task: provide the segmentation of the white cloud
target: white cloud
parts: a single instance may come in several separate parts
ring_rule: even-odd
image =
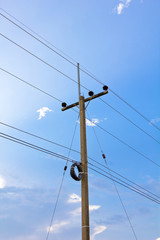
[[[117,7],[117,14],[120,15],[121,14],[124,7],[124,4],[123,3],[119,3]]]
[[[86,118],[86,125],[92,127],[96,126],[96,124],[97,124],[101,121],[99,119],[95,118],[93,118],[90,120]],[[79,119],[77,122],[80,123]]]
[[[120,1],[116,8],[115,8],[118,15],[122,14],[122,12],[124,8],[128,8],[130,4],[130,2],[133,0],[120,0]]]
[[[78,197],[78,195],[74,193],[69,196],[68,203],[74,203],[81,202],[81,199],[79,195]]]
[[[99,119],[95,118],[94,118],[90,120],[88,119],[86,119],[86,125],[89,126],[93,127],[96,126],[97,123],[99,123]]]
[[[90,212],[93,211],[97,210],[102,206],[98,205],[89,205],[89,210]],[[81,214],[81,208],[82,207],[78,208],[71,212],[72,215],[77,216]]]
[[[5,179],[1,176],[0,177],[0,189],[4,188],[6,185]]]
[[[102,226],[97,226],[95,227],[91,236],[91,240],[95,240],[95,237],[96,235],[101,233],[105,231],[107,228],[108,227],[104,226],[100,225]]]
[[[155,239],[158,240],[160,240],[160,238]]]
[[[150,122],[150,124],[154,123],[153,124],[160,122],[160,118],[154,118],[156,119],[152,119]]]
[[[102,206],[98,205],[89,205],[89,211],[99,210],[98,209]]]
[[[38,110],[36,111],[39,112],[39,116],[38,120],[39,120],[43,117],[45,117],[47,111],[48,112],[52,112],[52,110],[47,107],[43,107]]]
[[[61,228],[65,228],[63,227],[69,224],[69,221],[62,221],[60,222],[59,222],[51,226],[50,231],[52,233],[56,233],[60,232]],[[47,229],[47,233],[49,229],[49,228],[48,226]]]

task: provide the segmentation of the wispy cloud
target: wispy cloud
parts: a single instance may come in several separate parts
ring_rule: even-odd
[[[106,226],[100,225],[102,226],[97,226],[95,227],[91,236],[91,240],[95,240],[95,236],[105,231],[107,228]]]
[[[155,118],[151,120],[150,123],[150,124],[154,123],[153,124],[160,122],[160,118]]]
[[[156,240],[160,240],[160,237],[156,239]]]
[[[6,182],[4,178],[1,176],[0,177],[0,189],[4,188],[6,186]]]
[[[47,107],[43,107],[38,110],[37,111],[39,114],[38,120],[40,120],[43,116],[44,118],[47,112],[52,112],[52,110]]]
[[[79,195],[78,197],[78,195],[74,193],[69,196],[68,203],[74,203],[81,202],[81,199]]]
[[[64,226],[68,225],[70,222],[68,221],[62,221],[60,222],[59,222],[51,226],[50,231],[52,233],[57,233],[61,231],[61,229],[64,229]],[[47,233],[49,229],[49,228],[48,226],[47,229]]]
[[[102,206],[98,205],[89,205],[89,211],[91,212],[97,210]],[[77,216],[81,214],[81,208],[82,207],[78,208],[72,211],[71,213],[73,216]]]
[[[122,13],[124,9],[124,8],[128,8],[130,4],[130,2],[133,0],[119,0],[119,4],[117,5],[115,9],[118,15],[122,14]]]
[[[89,119],[86,119],[86,125],[92,127],[97,126],[95,125],[99,123],[99,119],[97,118],[93,118],[92,120],[91,118],[91,122]]]

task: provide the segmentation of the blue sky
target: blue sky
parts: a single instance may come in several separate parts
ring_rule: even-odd
[[[94,75],[142,113],[160,128],[159,93],[160,85],[159,81],[160,73],[160,29],[159,25],[160,17],[159,13],[160,1],[139,0],[85,1],[40,1],[0,0],[0,12],[7,16],[6,11],[51,42],[56,47],[73,58]],[[34,240],[45,239],[61,180],[65,161],[47,155],[1,138],[0,143],[1,154],[0,159],[0,239],[11,240]],[[75,125],[77,124],[76,132],[72,148],[80,151],[79,126],[77,120],[77,113],[71,110],[61,112],[61,103],[28,86],[0,70],[0,121],[41,136],[63,145],[70,147]],[[96,126],[88,126],[87,131],[88,155],[103,164],[101,152],[93,131],[95,130],[103,151],[106,155],[110,168],[158,195],[160,188],[159,167],[125,146]],[[89,169],[89,188],[90,210],[91,240],[135,239],[111,181]],[[76,84],[25,52],[1,36],[0,41],[0,49],[1,67],[69,104],[78,101],[78,89]],[[87,108],[90,118],[97,121],[97,124],[109,131],[154,161],[159,163],[160,150],[158,144],[98,99],[92,101]],[[53,223],[49,239],[62,240],[81,239],[81,223],[80,208],[81,196],[80,182],[76,182],[71,178],[69,173],[71,164],[69,163]],[[151,201],[121,186],[117,185],[119,192],[124,203],[138,239],[145,240],[160,240],[159,226],[160,222],[158,205]],[[35,54],[72,78],[77,81],[77,72],[76,68],[0,16],[0,25],[1,33]],[[110,92],[102,98],[107,102],[156,139],[159,139],[159,131],[141,117]],[[13,130],[0,124],[0,131],[9,134],[68,157],[68,150],[59,147]],[[102,91],[103,86],[82,72],[80,76],[82,85],[97,93]],[[80,156],[72,151],[70,157],[80,162]],[[81,92],[86,98],[89,92],[82,88]]]

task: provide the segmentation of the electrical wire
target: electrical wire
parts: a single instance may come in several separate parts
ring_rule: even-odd
[[[67,61],[71,63],[72,65],[73,63],[67,59],[68,58],[70,59],[74,62],[77,63],[77,61],[65,53],[54,45],[49,41],[39,34],[32,29],[30,28],[19,20],[5,10],[1,8],[0,9],[4,12],[9,16],[11,17],[18,22],[27,29],[31,32],[35,34],[37,36],[43,40],[51,46],[55,48],[57,50],[56,52],[53,48],[52,52],[53,51],[57,54],[63,58]],[[10,19],[8,18],[4,15],[0,13],[1,16],[5,18],[13,24],[31,36],[37,40],[37,41],[42,42],[43,45],[45,45],[44,43],[28,32],[17,24]],[[57,51],[61,52],[63,54],[59,54]],[[65,58],[63,57],[66,56],[67,58]],[[46,47],[50,48],[49,46]]]
[[[4,15],[5,14],[0,13],[0,15],[4,18],[9,21],[17,27],[29,35],[49,49],[61,57],[68,62],[76,67],[78,66],[72,62],[75,61],[73,62],[78,62],[72,58],[59,49],[47,40],[37,33],[30,28],[28,27],[16,18],[14,17],[6,11],[4,9],[0,8],[2,11],[6,13],[22,25],[36,35],[55,48],[54,50],[53,48],[52,48],[48,45],[39,39],[16,23]],[[109,90],[117,97],[126,104],[133,110],[138,114],[145,120],[151,124],[154,127],[158,130],[160,131],[160,129],[156,124],[151,121],[139,111],[125,100],[109,87]],[[83,67],[84,68],[79,68],[80,70],[93,79],[99,83],[103,85],[105,85],[106,84],[96,78],[95,76],[86,69]],[[59,52],[58,52],[55,50],[56,48]],[[60,52],[63,54],[58,53]],[[62,56],[65,55],[66,57]],[[71,60],[67,59],[70,58]]]
[[[75,80],[64,73],[56,68],[52,65],[40,58],[31,52],[21,46],[12,40],[2,34],[1,34],[2,36],[11,42],[25,51],[35,57],[42,62],[46,64],[50,67],[57,71],[61,74],[69,79],[75,83],[78,84]],[[105,101],[101,98],[100,99],[101,101],[105,103],[105,104],[111,108],[116,112],[119,114],[133,125],[149,137],[153,140],[159,144],[160,144],[160,142],[151,135],[149,134],[144,130],[132,121],[125,116],[119,111]],[[89,91],[89,89],[84,86],[85,85],[80,84],[84,89]],[[12,75],[15,77],[15,76],[13,73]],[[6,73],[9,73],[7,70]],[[4,71],[6,70],[0,69]],[[114,91],[110,89],[112,92]],[[152,122],[148,120],[150,123]],[[21,80],[22,82],[22,79],[18,79]],[[76,66],[75,63],[74,65]],[[23,82],[25,82],[24,80]]]
[[[158,204],[160,204],[160,201],[151,197],[151,196],[144,194],[138,190],[133,189],[133,188],[128,186],[123,183],[119,182],[119,181],[114,179],[109,176],[105,175],[108,173],[106,171],[106,174],[103,173],[89,166],[88,167],[88,168],[95,172],[96,172],[101,175],[109,179],[114,181],[120,185],[122,185],[122,186],[127,188],[128,189],[129,189],[134,192],[135,192],[140,195]]]
[[[12,73],[0,67],[0,70],[10,75],[20,81],[37,90],[50,97],[62,103],[63,101],[54,96],[50,94],[38,87],[28,82]],[[78,113],[75,109],[72,108],[72,110]]]
[[[0,137],[17,143],[31,148],[45,153],[61,159],[65,160],[69,159],[67,160],[74,163],[78,161],[76,161],[72,159],[68,158],[64,156],[51,151],[32,144],[22,140],[9,135],[5,134],[1,132],[0,133]],[[159,200],[155,199],[147,194],[138,189],[137,189],[133,186],[132,186],[124,181],[123,181],[112,175],[112,178],[105,175],[108,178],[117,182],[121,185],[128,188],[129,189],[135,192],[136,192],[141,195],[159,204],[160,202]],[[100,168],[88,162],[91,166],[95,167],[104,172],[107,174],[107,172]],[[98,171],[90,167],[89,168],[95,171]],[[104,175],[103,173],[100,174]],[[120,180],[121,182],[117,181]],[[115,180],[116,179],[118,180]]]
[[[95,123],[94,124],[102,130],[110,135],[116,139],[120,142],[125,145],[131,149],[136,152],[143,157],[153,163],[159,167],[160,167],[160,165],[152,160],[153,159],[148,158],[148,157],[137,150],[133,147],[131,146],[127,143],[122,140],[114,135],[114,134],[111,133],[107,130],[100,126]],[[14,75],[13,76],[20,80],[20,78]],[[92,120],[89,120],[89,121],[93,123]],[[77,112],[76,110],[72,108],[73,110]],[[9,74],[10,74],[9,72],[5,71],[6,72]],[[36,86],[35,89],[36,87],[38,91],[38,89]],[[27,81],[22,81],[25,82]],[[49,95],[51,94],[46,94]],[[2,68],[1,70],[3,70]]]
[[[8,74],[24,83],[30,86],[43,93],[50,97],[51,97],[56,100],[62,103],[63,102],[59,99],[50,94],[43,90],[38,87],[35,86],[26,81],[12,73],[0,67],[0,70],[3,71]],[[105,101],[101,98],[100,99],[101,101],[112,109],[128,121],[133,125],[144,133],[159,144],[160,144],[160,142],[151,135],[149,134],[136,124],[132,121],[129,119],[119,111]],[[77,112],[73,107],[72,109]],[[88,88],[87,90],[89,90]]]
[[[75,80],[69,76],[58,69],[44,60],[28,50],[17,43],[1,33],[0,32],[0,36],[1,36],[7,40],[12,43],[26,52],[40,61],[46,65],[53,69],[59,73],[73,82],[77,84],[76,80]],[[83,86],[84,89],[89,90],[85,87],[86,86],[80,85]]]
[[[153,140],[159,144],[160,144],[160,141],[156,139],[150,134],[148,133],[143,129],[136,124],[131,120],[128,118],[123,114],[108,103],[101,98],[99,98],[105,105],[109,106],[109,107],[120,115],[129,122],[142,132],[152,139]]]
[[[38,146],[30,143],[26,141],[24,141],[18,138],[16,138],[10,135],[6,134],[2,132],[0,132],[0,137],[4,138],[6,139],[17,143],[28,147],[39,151],[42,152],[46,153],[53,156],[61,159],[67,161],[67,160],[73,163],[78,162],[74,160],[66,157],[60,154],[58,154],[54,152]]]
[[[89,121],[93,123],[99,128],[114,138],[120,142],[124,145],[136,152],[136,153],[140,155],[144,158],[151,162],[155,165],[159,167],[160,167],[160,165],[154,161],[150,158],[148,157],[144,154],[137,150],[133,147],[121,139],[110,132],[94,122],[92,120],[88,119]]]
[[[53,141],[42,137],[26,131],[18,128],[14,126],[12,126],[3,122],[0,122],[1,125],[8,127],[15,130],[26,134],[39,139],[50,143],[57,146],[67,149],[70,151],[72,151],[78,154],[80,154],[80,151],[78,151],[70,147],[65,146],[61,144],[57,143]],[[89,156],[87,156],[87,158],[104,168],[112,172],[122,178],[123,178],[129,182],[140,188],[153,195],[159,198],[160,198],[160,196],[157,195],[146,189],[132,181],[125,177],[121,175],[115,171],[107,167],[94,159]],[[95,133],[96,138],[98,141],[99,147],[100,145],[101,152],[103,155],[103,151],[99,141],[96,133],[94,127],[93,129]],[[77,124],[76,125],[77,127]]]

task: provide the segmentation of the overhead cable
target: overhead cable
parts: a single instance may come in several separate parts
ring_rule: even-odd
[[[131,146],[127,143],[122,140],[114,135],[114,134],[111,133],[107,130],[100,126],[95,123],[94,122],[95,125],[99,127],[99,128],[107,133],[116,139],[120,142],[128,147],[139,154],[140,155],[142,156],[156,165],[160,167],[160,165],[152,160],[153,159],[148,158],[148,157],[137,150],[133,147]],[[13,75],[15,77],[20,80],[17,76]],[[9,72],[5,71],[6,72],[9,74],[11,74]],[[90,123],[91,122],[93,121],[89,119]],[[2,71],[3,69],[0,68]],[[76,111],[75,108],[74,111]]]
[[[124,145],[131,149],[140,155],[144,158],[151,162],[155,165],[159,167],[160,167],[160,165],[154,161],[150,158],[148,157],[144,154],[137,150],[133,147],[121,139],[110,132],[94,122],[90,119],[87,119],[91,122],[95,124],[93,125],[95,125],[102,130],[114,138],[120,142]]]
[[[148,195],[148,196],[145,194],[144,194],[138,190],[132,189],[132,187],[130,187],[122,183],[117,180],[114,179],[109,176],[108,176],[105,174],[99,171],[92,167],[88,166],[88,168],[95,172],[96,172],[101,175],[109,179],[114,181],[120,185],[122,185],[122,186],[127,188],[134,192],[135,192],[140,195],[158,204],[160,204],[160,201],[156,199],[155,199]]]
[[[28,142],[22,140],[1,132],[0,133],[0,137],[17,143],[31,148],[50,155],[61,159],[65,160],[69,159],[67,160],[74,163],[77,162],[79,162],[72,159],[68,158],[64,156],[51,151],[40,147],[36,145],[28,143]],[[102,173],[101,174],[101,175],[105,175],[108,178],[115,181],[116,182],[125,187],[126,187],[131,190],[138,193],[139,194],[159,204],[160,204],[160,201],[147,194],[140,190],[139,189],[135,190],[136,188],[133,186],[130,187],[130,184],[127,183],[121,180],[120,179],[121,182],[118,181],[119,179],[116,177],[112,175],[112,177],[108,177],[108,176]],[[90,165],[99,169],[103,172],[106,172],[103,169],[99,168],[88,162]],[[92,167],[88,167],[91,169],[97,172],[99,172],[98,171],[92,168]],[[106,173],[107,175],[107,172]]]
[[[61,57],[68,62],[76,67],[78,66],[74,63],[72,62],[78,62],[72,58],[59,49],[54,45],[37,33],[30,28],[28,27],[23,23],[16,18],[14,17],[6,11],[4,9],[0,8],[2,11],[6,13],[22,25],[30,31],[39,37],[38,39],[37,37],[34,36],[34,35],[27,31],[19,25],[10,19],[6,16],[4,14],[0,13],[0,15],[20,29],[29,35],[49,49]],[[117,97],[126,104],[133,110],[138,114],[145,120],[148,122],[158,130],[160,131],[160,129],[155,123],[150,120],[134,107],[125,100],[109,87],[109,90]],[[83,67],[84,68],[79,68],[79,69],[93,79],[99,83],[103,85],[105,85],[102,81],[98,80],[95,76]],[[48,43],[47,44],[42,41],[39,39],[40,38],[43,40]],[[52,48],[48,45],[49,43],[51,46],[55,48],[55,49]],[[57,49],[58,51],[54,50]],[[61,52],[62,54],[58,53]],[[67,59],[70,58],[71,60]]]
[[[53,144],[62,148],[68,149],[70,154],[70,151],[74,152],[78,154],[80,154],[80,151],[74,149],[70,147],[68,147],[64,145],[58,143],[52,140],[47,139],[40,136],[36,135],[32,133],[21,129],[11,125],[7,124],[3,122],[0,122],[1,125],[8,127],[15,130],[26,134],[39,139],[49,143]],[[86,157],[91,160],[93,162],[110,171],[122,178],[123,178],[129,182],[140,188],[153,195],[159,198],[160,198],[160,196],[159,196],[155,194],[143,187],[139,185],[125,177],[118,173],[112,169],[111,169],[98,161],[97,161],[91,157],[89,156]],[[73,143],[73,141],[77,125],[77,121],[76,124],[72,139],[72,142],[70,143]],[[103,152],[101,146],[101,144],[100,146],[102,154]],[[93,128],[94,132],[96,131]],[[98,139],[98,137],[97,136],[97,141]],[[99,144],[101,143],[98,141]],[[79,116],[78,117],[79,119]]]
[[[28,147],[39,151],[42,152],[46,153],[55,157],[59,158],[63,160],[67,160],[73,163],[77,162],[76,161],[72,159],[66,157],[60,154],[58,154],[54,152],[38,146],[30,143],[26,141],[22,140],[18,138],[16,138],[10,135],[6,134],[2,132],[0,132],[0,137],[4,138],[6,139],[17,143]]]

